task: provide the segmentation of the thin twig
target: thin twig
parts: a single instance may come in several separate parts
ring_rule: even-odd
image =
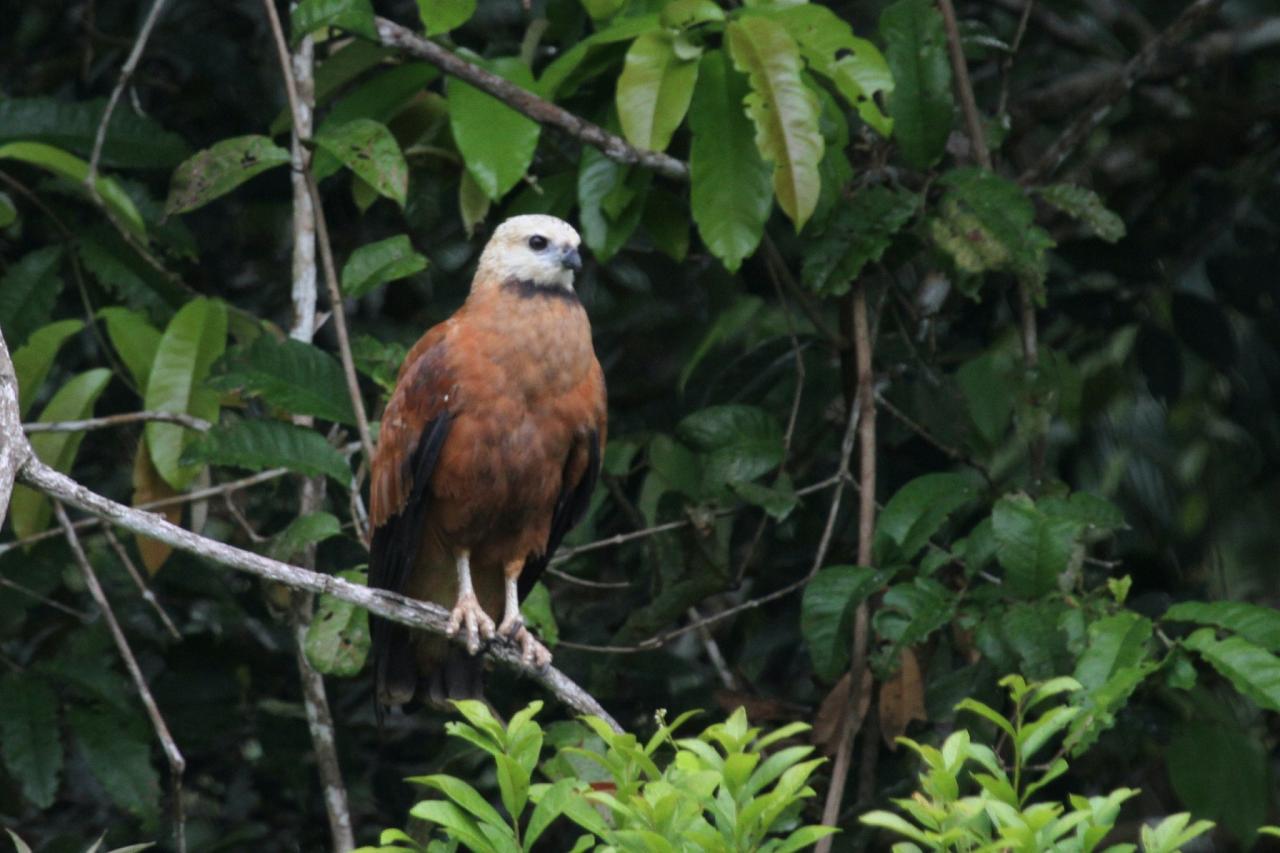
[[[609,590],[626,589],[631,587],[631,582],[607,582],[595,581],[578,577],[558,569],[548,567],[546,571],[548,575],[552,576],[571,584],[593,589]]]
[[[182,641],[182,635],[143,578],[136,565],[110,527],[104,527],[103,532],[110,546],[121,561],[137,587],[141,596],[154,610],[166,629],[175,640]]]
[[[167,0],[155,0],[134,42],[133,46],[105,108],[96,133],[85,181],[86,186],[91,194],[97,196],[96,181],[101,154],[110,120],[120,97],[139,63],[152,30]]]
[[[714,636],[703,622],[701,616],[696,607],[688,607],[687,613],[692,623],[699,625],[699,636],[703,643],[704,648],[725,689],[732,690],[740,689],[737,679],[728,665]]]
[[[413,55],[478,88],[539,123],[559,128],[582,142],[597,148],[613,161],[629,165],[637,165],[675,180],[689,181],[688,164],[661,152],[637,149],[618,136],[541,98],[487,70],[464,60],[441,46],[389,20],[376,18],[376,28],[381,44]]]
[[[960,100],[974,159],[986,170],[992,170],[992,161],[986,143],[981,119],[974,96],[965,59],[954,7],[951,0],[936,0],[942,15],[947,36],[948,48],[958,98]]]
[[[185,760],[174,740],[149,688],[123,631],[100,584],[61,502],[55,499],[53,503],[54,512],[85,580],[87,588],[103,614],[121,657],[133,681],[166,757],[170,769],[175,845],[179,853],[186,853],[185,820],[182,799],[182,782],[185,769]]]
[[[23,429],[27,434],[49,432],[76,432],[108,428],[142,422],[160,422],[177,424],[201,432],[208,431],[212,425],[203,419],[180,412],[150,411],[140,411],[80,420],[53,422],[35,422],[23,424]]]
[[[0,586],[11,589],[18,593],[29,597],[41,603],[86,622],[91,619],[90,615],[70,607],[46,596],[18,582],[0,576]]]
[[[1021,14],[1007,55],[1001,63],[1001,81],[1000,92],[997,105],[996,115],[1002,119],[1006,116],[1013,63],[1023,41],[1034,5],[1034,0],[1026,0]]]

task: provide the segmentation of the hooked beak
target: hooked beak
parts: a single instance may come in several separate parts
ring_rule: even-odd
[[[560,261],[562,268],[578,271],[582,270],[582,259],[578,249],[575,247],[567,247],[561,250]]]

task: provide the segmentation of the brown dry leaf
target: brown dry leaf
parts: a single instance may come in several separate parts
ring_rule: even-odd
[[[882,737],[890,750],[897,750],[896,738],[903,735],[912,720],[928,721],[924,703],[924,690],[920,668],[914,652],[910,649],[902,649],[900,656],[900,666],[896,674],[881,686],[879,705],[879,715]]]
[[[147,451],[145,437],[139,443],[133,467],[133,479],[134,491],[131,503],[135,506],[174,496],[178,493],[167,484],[155,468]],[[154,576],[172,553],[172,546],[144,536],[136,535],[135,540],[143,563],[150,575]],[[153,510],[163,515],[171,523],[180,525],[182,516],[181,504]]]
[[[855,728],[854,735],[866,717],[873,688],[873,678],[869,669],[864,668],[855,706],[851,706],[852,697],[850,696],[851,674],[846,672],[821,703],[814,724],[812,735],[813,742],[820,752],[832,757],[837,751],[841,734],[841,724],[852,715]]]

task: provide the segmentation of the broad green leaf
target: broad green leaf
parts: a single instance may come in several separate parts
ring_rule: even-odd
[[[834,566],[821,569],[806,586],[802,602],[801,630],[817,676],[829,682],[835,681],[848,666],[852,636],[851,619],[855,607],[882,586],[888,577],[887,573],[861,566]]]
[[[1273,607],[1233,601],[1198,602],[1190,601],[1173,605],[1163,615],[1162,620],[1192,622],[1214,626],[1231,631],[1253,644],[1274,653],[1280,653],[1280,611]]]
[[[347,297],[358,298],[382,284],[412,275],[426,268],[428,259],[414,250],[407,235],[401,234],[378,242],[362,246],[354,251],[343,268],[341,276],[342,291]]]
[[[713,0],[674,0],[663,6],[660,16],[660,21],[664,27],[672,29],[686,29],[705,23],[722,21],[726,18],[723,9]]]
[[[803,55],[810,68],[832,81],[840,93],[866,123],[882,135],[889,136],[894,123],[883,111],[876,98],[888,101],[894,90],[894,78],[884,57],[874,44],[853,34],[851,26],[828,7],[814,3],[760,7],[757,11],[770,15],[785,26],[790,34],[799,44]]]
[[[341,367],[335,358],[314,345],[291,339],[278,340],[270,334],[261,334],[247,349],[234,351],[225,361],[225,372],[213,378],[208,385],[221,390],[239,389],[245,394],[256,396],[293,414],[308,415],[352,426],[355,420],[351,399]]]
[[[276,145],[267,136],[247,135],[222,140],[212,146],[197,153],[179,165],[171,178],[169,194],[165,208],[168,214],[184,213],[196,209],[229,192],[258,174],[291,161],[287,150]]]
[[[773,186],[780,205],[799,231],[816,208],[821,189],[818,166],[823,154],[823,139],[818,126],[818,99],[801,78],[802,67],[798,46],[782,25],[764,17],[749,17],[729,23],[727,34],[734,65],[748,76],[752,91],[745,100],[747,111],[756,127],[756,144],[762,156],[774,165]]]
[[[1055,244],[1049,235],[1035,224],[1034,206],[1020,187],[1012,181],[977,167],[968,167],[949,171],[938,182],[947,189],[941,208],[942,214],[931,222],[931,234],[938,245],[949,253],[961,271],[975,273],[990,270],[1005,270],[1037,282],[1042,281],[1047,271],[1046,250]]]
[[[578,176],[578,195],[581,231],[584,242],[601,263],[607,263],[626,243],[639,224],[645,206],[644,201],[652,176],[648,171],[630,168],[616,162],[593,147],[584,147],[581,154]]]
[[[60,737],[57,696],[44,680],[12,672],[0,681],[0,750],[11,779],[20,785],[24,796],[39,809],[44,810],[53,806],[63,759],[63,749]]]
[[[882,12],[879,28],[886,45],[886,59],[895,84],[889,111],[893,121],[893,134],[907,162],[915,168],[929,168],[941,157],[951,129],[953,113],[951,89],[951,77],[941,16],[931,0],[899,0]]]
[[[371,0],[302,0],[291,11],[290,33],[291,41],[295,44],[304,37],[321,28],[337,27],[374,41],[378,39]]]
[[[678,263],[683,263],[689,254],[691,219],[686,205],[682,197],[665,189],[656,188],[650,190],[645,198],[641,224],[654,247]]]
[[[437,824],[446,829],[451,837],[455,837],[476,853],[498,853],[497,848],[487,840],[480,830],[474,818],[453,803],[445,801],[428,800],[420,802],[410,809],[410,815],[421,820]]]
[[[581,0],[581,4],[593,20],[600,20],[611,17],[619,12],[626,4],[626,0]]]
[[[1217,721],[1183,723],[1162,752],[1171,784],[1181,803],[1196,814],[1222,823],[1235,834],[1244,847],[1248,848],[1254,834],[1265,819],[1271,789],[1266,756],[1256,733]]]
[[[446,33],[466,23],[476,11],[476,0],[417,0],[420,17],[428,37]]]
[[[55,393],[37,420],[44,423],[86,419],[92,416],[94,405],[111,378],[111,372],[104,368],[97,368],[80,374],[72,378]],[[48,526],[52,513],[51,505],[44,495],[25,486],[15,486],[12,494],[9,516],[13,531],[19,539],[40,532]],[[38,458],[46,464],[63,473],[70,472],[85,432],[47,432],[30,435],[30,443]]]
[[[777,522],[784,521],[799,504],[799,499],[788,483],[773,487],[767,487],[758,483],[737,481],[730,484],[736,494],[746,502],[764,509],[767,514]]]
[[[1073,522],[1083,529],[1089,529],[1102,532],[1108,532],[1125,527],[1123,514],[1114,504],[1099,496],[1084,492],[1075,492],[1067,498],[1057,497],[1043,498],[1037,505],[1048,515]]]
[[[544,584],[536,582],[520,604],[521,614],[529,629],[535,633],[548,648],[554,648],[559,639],[558,623],[555,618],[552,606],[550,592]]]
[[[626,54],[624,67],[617,80],[616,107],[625,137],[636,147],[661,151],[666,149],[672,136],[683,120],[691,102],[698,71],[697,57],[677,57],[674,44],[676,37],[668,31],[659,30],[643,34],[634,41]]]
[[[1037,189],[1038,194],[1047,202],[1086,226],[1093,235],[1112,244],[1123,238],[1126,232],[1124,221],[1115,213],[1107,208],[1099,196],[1093,191],[1077,185],[1064,183],[1051,185]]]
[[[555,99],[566,82],[595,48],[632,40],[642,34],[659,28],[660,21],[657,13],[622,18],[581,40],[554,60],[544,69],[535,87],[535,93],[546,99]]]
[[[403,209],[406,200],[408,183],[408,168],[398,143],[384,124],[371,119],[359,118],[338,126],[322,128],[316,135],[315,142],[318,147],[334,157],[383,196],[392,199]]]
[[[1268,651],[1239,636],[1232,636],[1222,640],[1217,639],[1213,629],[1204,627],[1182,641],[1184,646],[1197,652],[1242,693],[1267,710],[1280,711],[1280,658]]]
[[[367,335],[362,335],[352,340],[352,353],[356,369],[375,381],[388,395],[394,388],[397,373],[407,354],[407,349],[404,345],[394,342],[386,342]]]
[[[972,359],[963,364],[957,372],[957,377],[969,414],[981,437],[988,446],[997,447],[1011,421],[1014,401],[1017,395],[1016,367],[1008,353],[992,351]]]
[[[896,233],[912,219],[919,205],[919,198],[910,192],[879,186],[871,186],[859,190],[849,199],[840,204],[821,236],[811,245],[804,255],[803,278],[808,287],[824,297],[844,295],[867,263],[878,261],[891,244]]]
[[[268,551],[271,558],[285,562],[290,562],[305,549],[318,543],[341,534],[341,526],[337,518],[328,512],[316,511],[297,517],[282,531],[274,536]],[[363,574],[355,582],[364,583]]]
[[[100,225],[87,229],[77,237],[76,251],[84,268],[120,303],[153,319],[167,320],[173,312],[190,298],[190,294],[181,285],[167,279],[150,265],[116,232],[108,226]],[[175,227],[178,221],[174,220],[169,223]]]
[[[781,462],[783,450],[783,432],[774,415],[758,407],[739,404],[728,404],[706,408],[688,415],[679,423],[677,431],[684,440],[705,453],[704,478],[713,488],[732,482],[751,480],[771,470]]]
[[[997,547],[997,559],[1005,570],[1008,589],[1012,594],[1031,597],[1047,593],[1056,587],[1058,576],[1067,569],[1079,528],[1073,521],[1046,516],[1026,495],[1009,495],[1000,499],[993,510],[992,521]]]
[[[215,427],[192,443],[183,457],[184,461],[233,466],[256,471],[282,467],[308,475],[327,475],[343,488],[350,486],[352,473],[341,453],[329,444],[319,432],[279,421],[257,420],[244,420],[225,426]]]
[[[953,512],[973,500],[978,494],[978,485],[973,478],[962,474],[936,473],[921,476],[904,485],[886,504],[876,523],[876,548],[879,562],[884,562],[891,544],[895,546],[902,560],[910,560],[919,552]]]
[[[37,142],[14,142],[0,146],[0,160],[15,159],[39,167],[71,182],[78,188],[84,184],[89,171],[87,162],[58,148]],[[96,179],[95,185],[98,195],[109,212],[128,230],[136,237],[145,240],[147,236],[146,225],[134,202],[116,180],[100,175]]]
[[[19,400],[19,417],[25,417],[45,380],[57,354],[67,339],[78,333],[84,326],[83,321],[72,319],[54,322],[39,329],[29,336],[27,343],[12,352],[12,361],[18,382]],[[8,326],[3,329],[8,333]]]
[[[139,389],[145,390],[161,339],[161,333],[139,314],[128,309],[117,307],[110,307],[99,310],[97,317],[105,322],[108,337],[130,373]]]
[[[224,352],[227,329],[227,310],[224,304],[215,300],[199,298],[190,302],[175,315],[161,336],[144,395],[146,410],[185,413],[216,423],[219,409],[218,395],[205,383],[213,362]],[[189,431],[179,425],[153,422],[146,425],[146,440],[153,464],[166,482],[179,491],[184,490],[199,471],[198,467],[183,466],[180,462],[184,447],[191,437]]]
[[[507,823],[498,811],[494,808],[468,783],[455,777],[443,774],[411,777],[406,781],[442,792],[450,801],[464,809],[481,822],[499,826]]]
[[[489,198],[497,202],[523,178],[532,161],[540,133],[539,124],[491,96],[451,76],[446,82],[450,124],[454,139],[471,175]],[[490,60],[484,63],[485,67],[525,90],[534,90],[532,71],[517,58],[509,57]]]
[[[877,656],[881,662],[890,662],[896,665],[900,649],[916,645],[951,620],[956,603],[954,594],[937,582],[928,578],[917,578],[913,581],[896,584],[887,590],[872,620],[876,634],[890,645]]]
[[[1090,623],[1088,633],[1088,646],[1077,665],[1074,676],[1086,690],[1092,691],[1100,688],[1115,674],[1122,669],[1136,666],[1150,657],[1149,643],[1153,633],[1153,625],[1149,619],[1131,611],[1121,611]]]
[[[307,658],[320,673],[335,677],[351,677],[359,674],[363,668],[370,646],[368,611],[361,607],[323,594],[318,598],[314,615],[307,629],[304,647]],[[365,585],[365,572],[357,570],[339,571],[336,576],[353,583]],[[329,516],[335,527],[337,520]]]
[[[86,101],[66,101],[48,97],[6,97],[0,100],[0,144],[22,140],[42,143],[86,157],[91,155],[106,104],[105,98]],[[100,153],[100,165],[107,168],[170,169],[188,155],[189,148],[180,136],[165,130],[152,118],[123,106],[113,111]]]
[[[53,307],[64,284],[58,273],[62,252],[61,245],[53,244],[27,253],[9,267],[0,280],[0,329],[3,329],[7,345],[13,349],[22,346],[35,331],[49,322]]]
[[[732,273],[757,249],[772,206],[771,170],[753,141],[752,125],[741,106],[749,92],[747,79],[733,69],[721,50],[712,50],[703,55],[689,119],[692,135],[690,158],[691,200],[692,213],[703,243]]]
[[[161,797],[158,775],[151,761],[150,734],[140,719],[128,719],[96,707],[71,706],[68,714],[69,722],[90,771],[113,802],[127,812],[145,820],[154,820],[159,812]]]
[[[543,791],[530,817],[524,839],[524,850],[531,850],[538,839],[549,825],[564,812],[570,799],[582,796],[575,789],[577,779],[560,779]]]

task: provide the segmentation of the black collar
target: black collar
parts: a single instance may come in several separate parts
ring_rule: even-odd
[[[523,299],[531,299],[536,297],[557,298],[573,303],[580,303],[579,297],[575,290],[571,288],[567,289],[556,285],[543,285],[529,279],[518,279],[513,277],[506,280],[502,285],[503,289],[516,295]]]

